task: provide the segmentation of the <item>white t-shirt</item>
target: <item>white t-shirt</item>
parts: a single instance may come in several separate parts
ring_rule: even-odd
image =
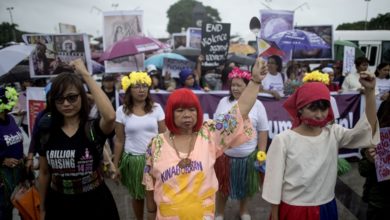
[[[379,107],[382,102],[382,100],[380,100],[380,97],[384,95],[385,93],[390,91],[390,79],[384,79],[376,78],[376,85],[378,89],[379,93],[376,97],[376,105],[378,110],[379,108]]]
[[[165,119],[165,115],[163,110],[160,104],[154,103],[153,111],[147,114],[142,116],[138,116],[134,114],[126,115],[123,111],[123,105],[119,107],[116,111],[116,122],[120,123],[124,125],[125,139],[125,152],[136,155],[140,155],[145,154],[148,145],[153,137],[155,137],[158,133],[158,122]]]
[[[267,73],[265,77],[262,81],[262,85],[264,90],[269,90],[276,91],[280,94],[279,95],[283,97],[284,95],[284,84],[282,75],[279,72],[275,75],[273,75],[269,73]]]
[[[359,80],[360,78],[360,74],[356,73],[351,73],[346,76],[344,82],[343,80],[342,89],[344,91],[357,91],[361,88],[363,88]],[[378,87],[376,84],[375,89],[375,95],[377,95],[379,94]]]
[[[266,111],[262,103],[257,99],[254,105],[248,115],[254,128],[257,132],[255,137],[249,141],[237,147],[231,148],[225,151],[225,154],[231,157],[246,157],[252,153],[256,149],[258,141],[258,131],[269,131],[268,124],[268,120],[267,116]],[[225,114],[238,102],[235,100],[230,102],[228,97],[223,97],[220,101],[215,112],[214,116],[221,114]]]
[[[271,204],[278,204],[282,201],[288,204],[298,206],[315,206],[324,204],[335,198],[334,192],[337,175],[337,161],[339,148],[355,148],[375,146],[379,143],[379,129],[378,122],[376,127],[374,137],[372,137],[372,130],[364,113],[353,129],[348,129],[336,124],[326,126],[318,136],[303,136],[292,130],[287,130],[275,136],[272,141],[267,153],[266,168],[262,197]]]

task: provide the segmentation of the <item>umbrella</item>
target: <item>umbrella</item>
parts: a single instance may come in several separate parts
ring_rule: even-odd
[[[95,61],[96,60],[91,59],[92,67],[92,74],[97,74],[106,72],[105,71],[105,67],[101,64],[100,63]]]
[[[252,54],[256,52],[256,49],[249,45],[247,44],[243,44],[240,43],[236,44],[231,44],[229,47],[229,53],[241,54],[243,55]]]
[[[296,29],[298,30],[290,30],[276,33],[272,35],[267,40],[275,42],[278,46],[280,48],[285,51],[300,49],[299,50],[303,49],[306,50],[325,48],[330,48],[330,45],[323,40],[321,37],[314,33]]]
[[[103,52],[100,58],[100,61],[109,60],[111,60],[117,58],[126,56],[130,56],[138,54],[152,51],[162,49],[166,48],[165,47],[163,43],[155,39],[149,37],[141,36],[131,36],[129,37],[124,38],[121,40],[116,42]]]
[[[3,75],[9,71],[19,63],[23,60],[30,55],[35,48],[35,45],[13,45],[0,50],[0,76]]]
[[[362,57],[360,56],[365,56],[365,53],[354,43],[350,41],[342,40],[338,40],[334,41],[335,61],[336,60],[338,61],[343,60],[344,54],[344,46],[347,46],[355,48],[355,58]]]
[[[167,58],[181,60],[186,60],[188,59],[179,54],[173,53],[159,53],[161,54],[157,54],[150,57],[145,60],[144,65],[147,66],[151,64],[154,64],[157,68],[162,69],[163,67],[163,62],[164,58]]]
[[[194,57],[198,58],[198,57],[200,54],[200,50],[199,48],[187,47],[180,47],[178,48],[173,50],[172,53],[176,53],[186,57]]]
[[[228,55],[228,61],[234,62],[238,64],[250,66],[254,65],[254,64],[256,60],[255,58],[244,55],[238,54],[230,54],[232,55]]]
[[[1,76],[0,75],[0,79],[1,83],[8,83],[19,82],[27,80],[28,80],[32,79],[30,78],[29,65],[17,65],[11,69],[8,73]]]

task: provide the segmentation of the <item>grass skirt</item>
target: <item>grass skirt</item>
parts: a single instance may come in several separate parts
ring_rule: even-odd
[[[140,200],[145,198],[145,188],[142,183],[143,173],[145,165],[145,155],[135,155],[124,153],[123,152],[119,167],[121,175],[121,182],[128,190],[133,199]]]
[[[231,199],[235,199],[240,200],[249,197],[253,196],[258,190],[259,186],[259,173],[255,169],[254,164],[256,157],[257,151],[254,151],[247,157],[240,158],[230,157],[224,154],[217,159],[214,167],[219,184],[219,192],[225,196],[229,196]]]

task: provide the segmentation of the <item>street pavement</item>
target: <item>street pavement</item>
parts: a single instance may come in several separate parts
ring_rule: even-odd
[[[335,191],[339,215],[339,220],[365,220],[366,204],[361,201],[361,198],[363,189],[364,179],[359,174],[357,168],[357,162],[351,162],[352,168],[350,172],[338,178]],[[135,220],[135,218],[131,206],[131,198],[126,188],[121,185],[117,185],[114,181],[106,178],[106,182],[114,197],[118,208],[121,220]],[[264,220],[268,219],[270,209],[270,205],[265,202],[261,197],[261,192],[257,192],[251,199],[249,203],[249,212],[253,220]],[[236,201],[229,200],[226,206],[225,213],[225,220],[239,220],[239,203]],[[15,208],[13,220],[21,220]],[[145,209],[145,220],[146,218],[146,207]]]
[[[357,162],[351,162],[352,170],[348,173],[339,178],[338,178],[336,186],[336,196],[339,215],[339,220],[351,220],[364,219],[366,207],[366,204],[362,203],[361,199],[364,181],[364,179],[359,174],[357,168]],[[107,179],[106,182],[112,192],[117,203],[117,207],[121,218],[121,220],[131,220],[135,219],[131,206],[131,197],[124,187],[115,183],[111,180]],[[261,197],[261,192],[257,192],[249,202],[249,212],[253,220],[264,220],[268,219],[270,209],[270,205],[265,202]],[[225,220],[239,220],[239,202],[229,200],[226,206],[225,213]],[[145,220],[146,218],[146,210],[145,212]]]

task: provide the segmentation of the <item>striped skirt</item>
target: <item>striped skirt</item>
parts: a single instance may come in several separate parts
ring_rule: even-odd
[[[238,158],[234,157],[230,157],[225,154],[222,155],[217,159],[214,167],[219,184],[219,192],[225,196],[229,196],[231,199],[235,199],[240,200],[254,195],[258,191],[259,187],[259,174],[254,167],[254,163],[256,159],[256,155],[257,151],[253,151],[248,157]]]

